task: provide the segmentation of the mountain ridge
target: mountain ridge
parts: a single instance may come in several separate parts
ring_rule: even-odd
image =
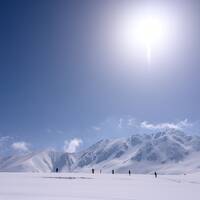
[[[55,172],[56,167],[62,172],[90,172],[92,168],[108,173],[113,169],[119,173],[126,173],[129,169],[135,173],[151,173],[156,170],[157,171],[164,174],[171,173],[188,173],[200,171],[200,137],[195,135],[188,135],[183,132],[172,129],[164,131],[148,134],[135,134],[127,138],[109,139],[103,139],[83,151],[76,153],[57,152],[52,150],[45,150],[37,152],[32,152],[25,155],[12,156],[1,158],[0,171],[13,172]]]

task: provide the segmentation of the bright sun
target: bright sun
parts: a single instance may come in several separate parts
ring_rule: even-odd
[[[148,17],[138,21],[136,28],[137,38],[140,42],[144,44],[146,48],[147,54],[148,63],[152,62],[151,61],[151,51],[154,46],[156,46],[160,43],[161,43],[164,38],[164,30],[163,23],[157,18],[152,17]]]
[[[157,19],[155,19],[151,17],[146,19],[141,20],[138,24],[138,33],[141,40],[141,41],[145,43],[145,45],[150,46],[154,44],[160,40],[162,36],[162,32],[163,28],[162,27],[162,23]]]
[[[168,21],[164,16],[160,15],[142,14],[138,15],[132,12],[128,12],[120,18],[118,18],[118,27],[116,30],[117,35],[116,40],[118,44],[119,42],[120,47],[118,48],[123,51],[124,55],[132,56],[139,55],[139,52],[145,51],[146,56],[148,64],[151,64],[151,57],[155,56],[154,52],[159,51],[164,46],[168,39],[168,30],[169,32]]]

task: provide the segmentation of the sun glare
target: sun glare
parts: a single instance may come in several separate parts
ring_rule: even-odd
[[[139,21],[137,30],[138,32],[138,36],[140,37],[141,43],[142,41],[145,45],[150,46],[154,44],[160,40],[163,34],[162,31],[163,30],[162,26],[162,22],[160,20],[149,17],[149,18]]]
[[[138,21],[136,28],[137,39],[145,46],[147,54],[147,59],[149,64],[151,61],[151,52],[153,47],[159,45],[157,44],[161,43],[164,38],[164,34],[163,30],[164,30],[163,26],[163,22],[161,22],[158,18],[148,17]]]
[[[127,54],[128,56],[134,54],[134,56],[139,54],[139,52],[146,51],[145,56],[149,65],[151,62],[151,57],[155,57],[154,52],[161,50],[166,44],[168,37],[167,35],[169,31],[169,24],[167,19],[162,15],[141,13],[138,15],[132,12],[127,12],[126,14],[122,16],[119,20],[117,32],[118,36],[116,40],[120,45],[120,50],[121,48],[123,52],[124,50],[124,55]]]

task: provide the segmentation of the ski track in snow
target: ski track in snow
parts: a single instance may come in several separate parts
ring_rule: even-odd
[[[163,178],[163,179],[171,181],[177,183],[185,183],[196,184],[200,184],[200,182],[194,181],[190,181],[179,179],[165,178]]]

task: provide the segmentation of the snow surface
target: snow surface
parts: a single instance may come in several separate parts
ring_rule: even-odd
[[[128,176],[128,174],[113,174],[115,175],[107,174],[94,174],[96,175],[80,173],[8,173],[2,172],[0,175],[0,200],[67,200],[152,200],[194,200],[200,200],[200,173],[184,175],[158,175],[157,179],[152,175],[135,175]]]

